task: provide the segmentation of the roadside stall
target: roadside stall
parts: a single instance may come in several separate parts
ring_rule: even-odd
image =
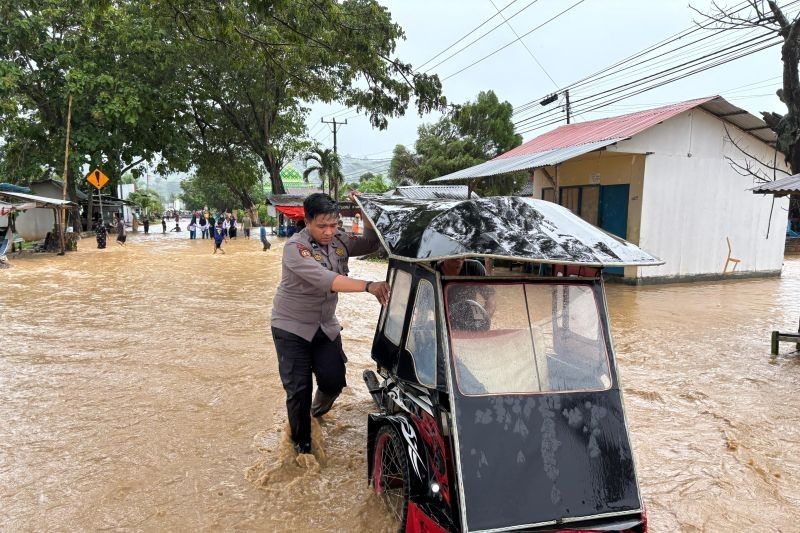
[[[71,208],[77,206],[72,202],[25,193],[2,190],[0,194],[0,201],[20,203],[22,207],[17,206],[14,224],[14,233],[26,241],[46,240],[46,250],[56,251],[61,246],[57,237],[60,228],[60,210],[64,207],[68,207],[67,230],[69,237],[65,248],[72,249],[76,246],[77,238],[72,234],[73,214]]]

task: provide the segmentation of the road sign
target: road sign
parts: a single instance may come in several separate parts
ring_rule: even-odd
[[[87,175],[86,180],[92,185],[96,188],[100,189],[108,183],[109,179],[103,172],[98,169],[95,169]]]

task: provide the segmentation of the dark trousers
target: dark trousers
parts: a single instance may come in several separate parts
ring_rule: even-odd
[[[312,400],[312,373],[316,377],[317,387],[328,395],[338,395],[346,384],[345,375],[345,359],[340,335],[332,342],[322,330],[318,329],[311,343],[301,337],[287,331],[273,327],[272,334],[278,357],[280,377],[287,396],[286,401],[289,422],[294,442],[302,445],[311,443],[310,416]]]

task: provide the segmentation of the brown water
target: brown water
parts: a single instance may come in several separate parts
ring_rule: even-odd
[[[359,374],[372,366],[368,351],[379,307],[370,295],[342,295],[339,310],[348,356],[348,387],[331,415],[316,429],[318,461],[298,466],[284,441],[284,399],[268,327],[271,302],[279,276],[280,245],[264,254],[257,239],[226,243],[228,254],[212,256],[211,241],[191,241],[183,234],[130,235],[128,246],[96,250],[92,239],[81,241],[79,253],[11,259],[14,267],[0,274],[0,529],[261,530],[381,531],[391,526],[366,484],[364,447],[366,415],[372,407]],[[782,279],[638,288],[609,286],[609,303],[642,489],[654,531],[797,530],[800,519],[800,359],[785,354],[794,346],[782,344],[783,356],[769,357],[769,330],[795,330],[800,309],[800,260],[788,261]],[[352,275],[375,280],[385,275],[385,265],[352,260]]]

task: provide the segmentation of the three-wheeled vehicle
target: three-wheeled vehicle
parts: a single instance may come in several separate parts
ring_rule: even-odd
[[[379,410],[368,419],[368,479],[400,524],[400,531],[590,531],[647,532],[647,522],[638,486],[611,337],[601,272],[604,267],[658,265],[661,261],[628,242],[595,227],[554,203],[519,197],[498,197],[461,201],[430,201],[362,197],[359,202],[389,254],[390,302],[381,311],[372,350],[378,373],[368,370],[363,376]]]

